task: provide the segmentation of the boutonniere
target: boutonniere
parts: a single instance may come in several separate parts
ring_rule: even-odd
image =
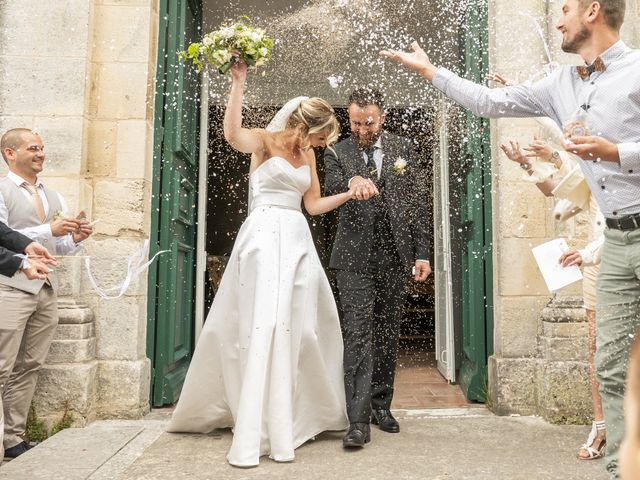
[[[396,175],[397,175],[401,176],[405,174],[406,166],[407,166],[407,162],[406,160],[402,158],[398,158],[394,163],[393,165],[393,169]]]
[[[56,221],[60,219],[64,218],[64,215],[62,211],[58,210],[56,210],[53,215],[53,221]]]

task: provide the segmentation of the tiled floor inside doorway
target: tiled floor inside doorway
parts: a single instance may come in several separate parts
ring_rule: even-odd
[[[427,352],[405,348],[400,351],[397,366],[395,384],[395,389],[392,408],[401,409],[445,408],[482,406],[476,403],[467,401],[459,385],[453,385],[448,383],[437,370],[434,352]]]

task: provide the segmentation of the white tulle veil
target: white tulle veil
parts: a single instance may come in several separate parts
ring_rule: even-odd
[[[287,102],[276,114],[270,122],[266,128],[267,131],[276,132],[285,130],[290,116],[299,106],[303,101],[310,98],[306,96],[300,96],[292,99]]]

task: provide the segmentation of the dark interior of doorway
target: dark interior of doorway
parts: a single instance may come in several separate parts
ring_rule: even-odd
[[[249,156],[235,151],[224,140],[222,126],[224,107],[214,104],[209,110],[208,192],[206,248],[207,254],[207,287],[205,311],[208,311],[228,257],[233,247],[236,235],[247,214]],[[431,227],[433,220],[433,165],[432,158],[434,136],[432,112],[419,108],[393,108],[388,111],[385,130],[412,139],[415,143],[417,154],[420,164],[418,180],[424,189],[424,200],[427,204],[428,218],[423,220]],[[433,275],[426,284],[418,284],[411,281],[407,283],[408,293],[401,333],[401,358],[410,359],[416,355],[432,354],[435,349],[434,297]],[[333,272],[327,268],[335,231],[337,215],[335,211],[321,216],[307,216],[319,255],[335,293],[335,284]],[[249,127],[264,127],[280,106],[252,106],[243,111],[244,124]],[[349,135],[348,119],[346,108],[336,108],[336,114],[341,124],[341,140]],[[324,165],[320,157],[322,152],[316,150],[318,173],[321,185],[324,179]]]

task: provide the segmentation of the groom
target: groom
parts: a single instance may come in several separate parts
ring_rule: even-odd
[[[343,318],[345,389],[350,428],[343,440],[343,447],[361,447],[370,440],[370,422],[378,425],[382,431],[399,433],[399,424],[390,412],[398,347],[399,329],[407,281],[412,274],[415,281],[425,281],[431,272],[428,251],[427,216],[425,202],[417,189],[415,172],[416,162],[411,141],[383,131],[385,116],[383,95],[376,89],[361,88],[351,94],[348,105],[351,136],[325,151],[325,184],[326,196],[341,192],[354,185],[358,200],[371,200],[364,202],[348,202],[339,208],[339,221],[329,266],[335,269]]]

